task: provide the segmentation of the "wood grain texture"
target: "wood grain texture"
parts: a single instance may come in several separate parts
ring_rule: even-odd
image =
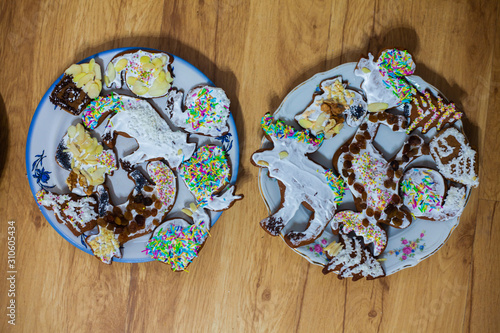
[[[500,69],[500,9],[497,1],[325,1],[253,1],[249,0],[151,1],[17,1],[0,1],[0,138],[4,144],[0,151],[0,263],[7,277],[7,221],[15,219],[17,228],[16,327],[7,324],[6,309],[0,318],[0,331],[45,332],[360,332],[499,332],[500,326],[498,311],[500,280],[498,244],[500,240],[500,141],[499,137]],[[266,234],[257,223],[268,214],[257,186],[258,170],[250,164],[250,156],[260,145],[262,135],[259,124],[262,114],[274,111],[291,89],[317,73],[391,46],[409,49],[417,63],[417,73],[466,111],[465,129],[472,145],[478,148],[481,186],[473,191],[459,226],[439,252],[415,267],[377,281],[340,281],[332,274],[324,276],[318,266],[311,265],[287,248],[283,242]],[[174,273],[159,263],[105,265],[68,244],[48,225],[33,199],[26,178],[24,155],[29,125],[37,104],[50,85],[69,65],[101,50],[129,46],[155,47],[175,54],[196,66],[229,95],[240,139],[241,161],[237,192],[246,196],[221,216],[202,252],[187,273]],[[8,280],[0,279],[0,304],[5,310],[8,300]]]

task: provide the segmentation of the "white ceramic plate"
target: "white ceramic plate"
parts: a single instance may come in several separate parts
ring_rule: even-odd
[[[417,219],[406,229],[387,228],[388,242],[385,252],[378,258],[386,258],[382,263],[387,276],[404,268],[414,266],[419,262],[436,252],[446,241],[460,221],[456,218],[443,222],[436,222]],[[354,75],[354,69],[357,63],[346,63],[328,71],[317,74],[292,90],[285,98],[274,114],[274,119],[280,119],[296,128],[300,128],[294,120],[294,116],[302,112],[311,102],[313,93],[321,82],[326,79],[341,75],[344,82],[348,82],[350,88],[360,90],[362,79]],[[318,151],[311,155],[312,159],[327,168],[332,169],[332,157],[337,149],[353,136],[357,128],[345,125],[338,135],[324,142]],[[323,248],[334,240],[339,240],[332,233],[328,225],[322,235],[312,244],[293,249],[313,264],[325,265],[328,261],[324,253]],[[270,213],[275,212],[280,204],[281,198],[278,183],[274,178],[268,178],[267,169],[261,169],[259,173],[259,189]],[[401,147],[407,135],[403,133],[395,133],[385,126],[380,126],[375,142],[377,146],[385,156],[392,157]],[[311,213],[302,206],[292,220],[282,231],[282,236],[290,230],[304,230]],[[417,76],[410,76],[408,80],[420,90],[428,88],[437,95],[438,90]],[[347,190],[342,202],[336,211],[348,209],[356,210],[351,192]],[[407,168],[414,166],[422,166],[435,167],[435,163],[430,156],[422,156],[411,163]],[[428,142],[436,133],[436,129],[431,129],[424,135],[420,134]],[[264,138],[262,144],[263,148],[269,146],[270,142]],[[461,121],[456,121],[455,126],[461,129],[462,125]],[[469,196],[470,188],[467,193]]]
[[[81,116],[73,116],[51,103],[49,97],[55,86],[61,80],[62,74],[51,86],[45,94],[39,104],[32,119],[26,145],[26,164],[28,181],[33,195],[42,188],[59,193],[70,193],[65,183],[69,172],[58,166],[55,160],[55,154],[57,146],[69,126],[80,122]],[[229,121],[229,133],[222,137],[214,138],[198,135],[190,135],[188,141],[195,142],[200,146],[206,144],[216,144],[224,147],[229,157],[232,167],[232,174],[231,183],[234,184],[237,178],[239,162],[239,150],[238,137],[234,120],[231,114]],[[172,64],[175,77],[173,86],[186,92],[193,87],[202,84],[214,85],[202,72],[184,60],[172,54],[174,60]],[[133,186],[125,171],[120,169],[106,180],[114,204],[120,204],[125,201]],[[144,262],[153,260],[142,252],[150,235],[146,235],[124,243],[122,259],[113,258],[117,262]],[[62,237],[75,246],[85,252],[92,254],[85,243],[83,236],[75,237],[67,227],[57,222],[52,211],[48,211],[43,207],[39,207],[47,220]],[[178,217],[188,218],[180,211],[195,199],[185,186],[182,180],[178,179],[178,193],[176,203],[167,218]],[[84,63],[93,58],[104,69],[113,56],[121,52],[139,48],[121,48],[105,51],[97,54],[80,61]],[[124,151],[130,151],[135,145],[135,141],[119,136],[117,142],[118,159]],[[166,97],[149,100],[166,120],[172,128],[176,129],[168,119],[164,112]],[[106,95],[112,91],[132,95],[128,89],[108,89],[104,87],[101,95]],[[222,213],[210,212],[213,225]]]

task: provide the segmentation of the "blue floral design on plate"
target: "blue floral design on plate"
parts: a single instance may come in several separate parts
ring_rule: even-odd
[[[215,138],[221,142],[225,151],[228,152],[232,149],[233,143],[232,134],[230,133],[226,133],[228,134],[221,136]]]
[[[46,156],[43,149],[42,154],[36,155],[35,154],[36,160],[33,162],[31,171],[33,172],[32,177],[37,180],[36,181],[39,186],[43,189],[47,189],[56,187],[54,186],[56,185],[49,185],[48,182],[50,179],[50,175],[52,172],[46,170],[43,166],[43,160]]]

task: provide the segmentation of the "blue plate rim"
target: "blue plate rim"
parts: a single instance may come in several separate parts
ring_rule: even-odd
[[[26,171],[26,175],[33,197],[36,201],[36,185],[31,174],[31,166],[29,161],[31,154],[31,141],[35,123],[41,111],[41,106],[45,104],[46,100],[50,95],[56,84],[60,81],[64,74],[61,74],[53,83],[45,93],[38,104],[35,112],[32,117],[26,141],[25,161]],[[213,82],[199,69],[185,60],[169,52],[164,51],[152,48],[138,47],[126,47],[122,48],[118,48],[102,51],[88,57],[78,62],[82,63],[90,61],[90,59],[111,53],[118,53],[130,50],[138,50],[138,49],[154,51],[158,51],[172,55],[175,61],[182,62],[205,78],[210,85],[215,86]],[[237,128],[231,112],[229,119],[231,128],[234,128],[234,136],[233,141],[237,143],[235,146],[235,154],[236,162],[233,166],[231,184],[235,184],[237,177],[239,168],[240,156],[239,142]],[[93,255],[92,251],[87,248],[82,248],[79,243],[67,237],[55,226],[48,214],[48,210],[42,207],[36,203],[40,210],[53,229],[64,239],[76,248],[88,254]],[[113,262],[130,263],[140,263],[153,261],[153,258],[135,259],[127,259],[113,258]],[[222,212],[217,212],[213,217],[211,225],[215,224],[222,214]]]

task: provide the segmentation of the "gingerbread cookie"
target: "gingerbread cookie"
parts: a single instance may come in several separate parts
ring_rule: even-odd
[[[317,138],[312,137],[307,130],[297,131],[278,120],[274,123],[272,116],[268,113],[262,119],[261,125],[267,138],[272,142],[273,148],[259,150],[252,155],[252,164],[268,169],[269,176],[279,181],[282,197],[282,202],[278,211],[261,221],[261,225],[270,235],[277,236],[289,222],[303,203],[307,208],[313,211],[305,231],[290,231],[284,237],[286,242],[292,247],[298,247],[313,242],[322,232],[333,216],[337,206],[342,200],[344,192],[344,184],[341,177],[336,177],[331,170],[326,169],[309,159],[307,155],[313,153],[319,148],[323,141],[322,134]]]
[[[137,150],[121,159],[125,164],[129,170],[134,166],[143,162],[164,158],[172,168],[177,168],[183,160],[190,158],[196,148],[196,144],[187,142],[187,134],[177,131],[172,131],[168,124],[158,113],[149,102],[145,100],[119,95],[119,97],[123,103],[123,109],[115,109],[117,112],[108,118],[102,136],[103,141],[110,147],[114,147],[117,135],[121,135],[135,139],[139,146]]]
[[[120,258],[122,257],[120,246],[118,239],[118,235],[116,235],[111,228],[111,230],[105,227],[99,225],[98,228],[99,232],[95,235],[91,235],[85,238],[85,243],[89,246],[95,257],[96,257],[104,263],[107,264],[111,264],[113,257]]]
[[[190,133],[199,134],[215,137],[221,136],[227,134],[229,130],[227,122],[230,114],[229,108],[230,102],[223,89],[205,85],[204,86],[196,87],[187,92],[183,111],[182,106],[183,93],[174,88],[168,93],[166,111],[174,125]]]
[[[405,172],[400,184],[401,191],[404,205],[409,209],[413,217],[436,221],[443,221],[460,216],[465,206],[466,200],[465,189],[452,186],[448,191],[446,181],[440,173],[434,170],[426,168],[411,168]]]
[[[347,84],[342,82],[342,76],[323,80],[314,94],[312,103],[300,114],[295,117],[300,126],[311,131],[313,135],[324,133],[326,140],[338,134],[344,123],[344,113],[346,116],[347,122],[349,126],[356,126],[367,113],[366,103],[361,95],[355,91],[350,89],[346,89]]]
[[[201,147],[193,154],[191,158],[183,162],[179,168],[179,175],[189,190],[195,197],[198,205],[212,211],[219,211],[227,209],[237,200],[243,197],[239,195],[234,196],[234,186],[228,186],[231,178],[231,169],[228,159],[224,150],[220,147],[212,145],[207,145]],[[221,194],[224,189],[225,191]]]
[[[372,280],[386,275],[379,261],[377,261],[369,251],[363,247],[361,243],[355,238],[351,238],[340,232],[340,243],[334,242],[325,248],[328,257],[330,257],[330,261],[323,269],[323,273],[327,274],[331,272],[338,274],[338,278],[342,279],[351,277],[354,282],[364,277],[368,280]]]
[[[117,163],[115,155],[112,150],[103,150],[102,145],[85,130],[79,122],[76,126],[71,125],[57,147],[56,158],[57,163],[63,168],[70,171],[69,177],[67,178],[66,183],[71,191],[79,195],[90,195],[96,186],[104,183],[106,174],[112,175],[117,168]]]
[[[476,157],[476,151],[469,146],[466,138],[457,128],[450,127],[440,133],[432,139],[429,145],[432,156],[437,165],[438,170],[448,179],[468,186],[477,187],[479,183],[477,172]]]
[[[65,72],[65,74],[59,83],[55,87],[49,98],[51,102],[73,115],[79,115],[86,106],[94,99],[98,97],[102,89],[101,76],[101,70],[99,64],[95,63],[95,59],[91,59],[89,63],[71,65]]]
[[[360,77],[364,80],[361,87],[365,93],[368,105],[368,110],[372,112],[383,111],[410,102],[413,95],[416,91],[406,79],[405,76],[411,75],[415,70],[415,65],[409,52],[395,49],[389,49],[382,52],[376,61],[371,53],[368,54],[368,59],[363,58],[359,61],[354,72],[355,75]]]
[[[335,154],[333,158],[333,164],[347,181],[347,185],[353,195],[356,208],[361,214],[349,223],[363,224],[363,227],[353,228],[357,236],[364,237],[365,241],[370,240],[366,233],[372,231],[381,235],[385,233],[379,224],[383,223],[396,228],[407,228],[411,222],[411,216],[407,209],[403,206],[401,198],[398,194],[398,189],[397,185],[402,177],[406,165],[423,154],[427,154],[429,149],[422,139],[415,135],[409,137],[394,159],[388,160],[374,147],[373,141],[381,123],[387,126],[393,131],[399,132],[406,130],[406,121],[403,116],[397,116],[389,113],[381,112],[367,116],[351,140],[342,146]],[[374,254],[379,255],[386,245],[378,244],[375,240],[382,242],[387,239],[383,237],[372,240],[376,243]],[[338,223],[333,223],[331,228],[336,229],[342,226]]]
[[[114,83],[117,88],[121,88],[124,80],[129,89],[136,95],[146,98],[153,98],[165,96],[170,88],[174,77],[172,65],[173,57],[166,53],[155,51],[135,50],[133,51],[126,51],[118,54],[108,63],[105,74],[104,79],[106,86],[111,87]]]
[[[154,183],[152,183],[138,170],[129,171],[129,178],[133,180],[135,186],[129,195],[127,201],[121,205],[113,206],[109,199],[109,195],[102,195],[108,198],[108,203],[103,199],[99,209],[105,211],[105,214],[96,221],[101,227],[111,229],[117,236],[117,240],[121,245],[130,240],[144,235],[150,233],[154,228],[160,224],[162,220],[172,208],[174,204],[177,192],[177,188],[175,176],[170,168],[164,163],[160,161],[149,162],[147,169],[148,174]]]
[[[426,133],[430,128],[436,128],[438,132],[446,124],[451,124],[462,117],[462,112],[458,111],[453,103],[446,103],[441,96],[435,97],[428,90],[423,93],[417,92],[412,98],[410,105],[409,115],[410,119],[410,124],[407,130],[407,134],[408,134],[417,128],[422,128],[422,133]]]
[[[82,117],[82,121],[84,126],[88,129],[92,130],[99,126],[106,117],[112,112],[116,113],[124,111],[124,105],[120,95],[111,92],[111,95],[101,96],[96,99],[91,101],[89,105],[83,110]]]
[[[81,197],[74,194],[65,194],[59,195],[42,189],[36,193],[37,203],[49,210],[52,210],[58,222],[67,226],[70,231],[76,236],[79,236],[85,232],[93,229],[97,223],[98,215],[97,202],[94,197],[89,196]]]
[[[176,218],[168,220],[157,227],[143,252],[149,255],[154,259],[164,263],[170,265],[173,271],[181,271],[186,270],[187,266],[197,257],[206,240],[209,233],[210,225],[210,218],[204,209],[193,204],[192,203],[190,209],[182,209],[185,213],[193,218],[193,224],[188,223],[187,221],[181,218]]]

